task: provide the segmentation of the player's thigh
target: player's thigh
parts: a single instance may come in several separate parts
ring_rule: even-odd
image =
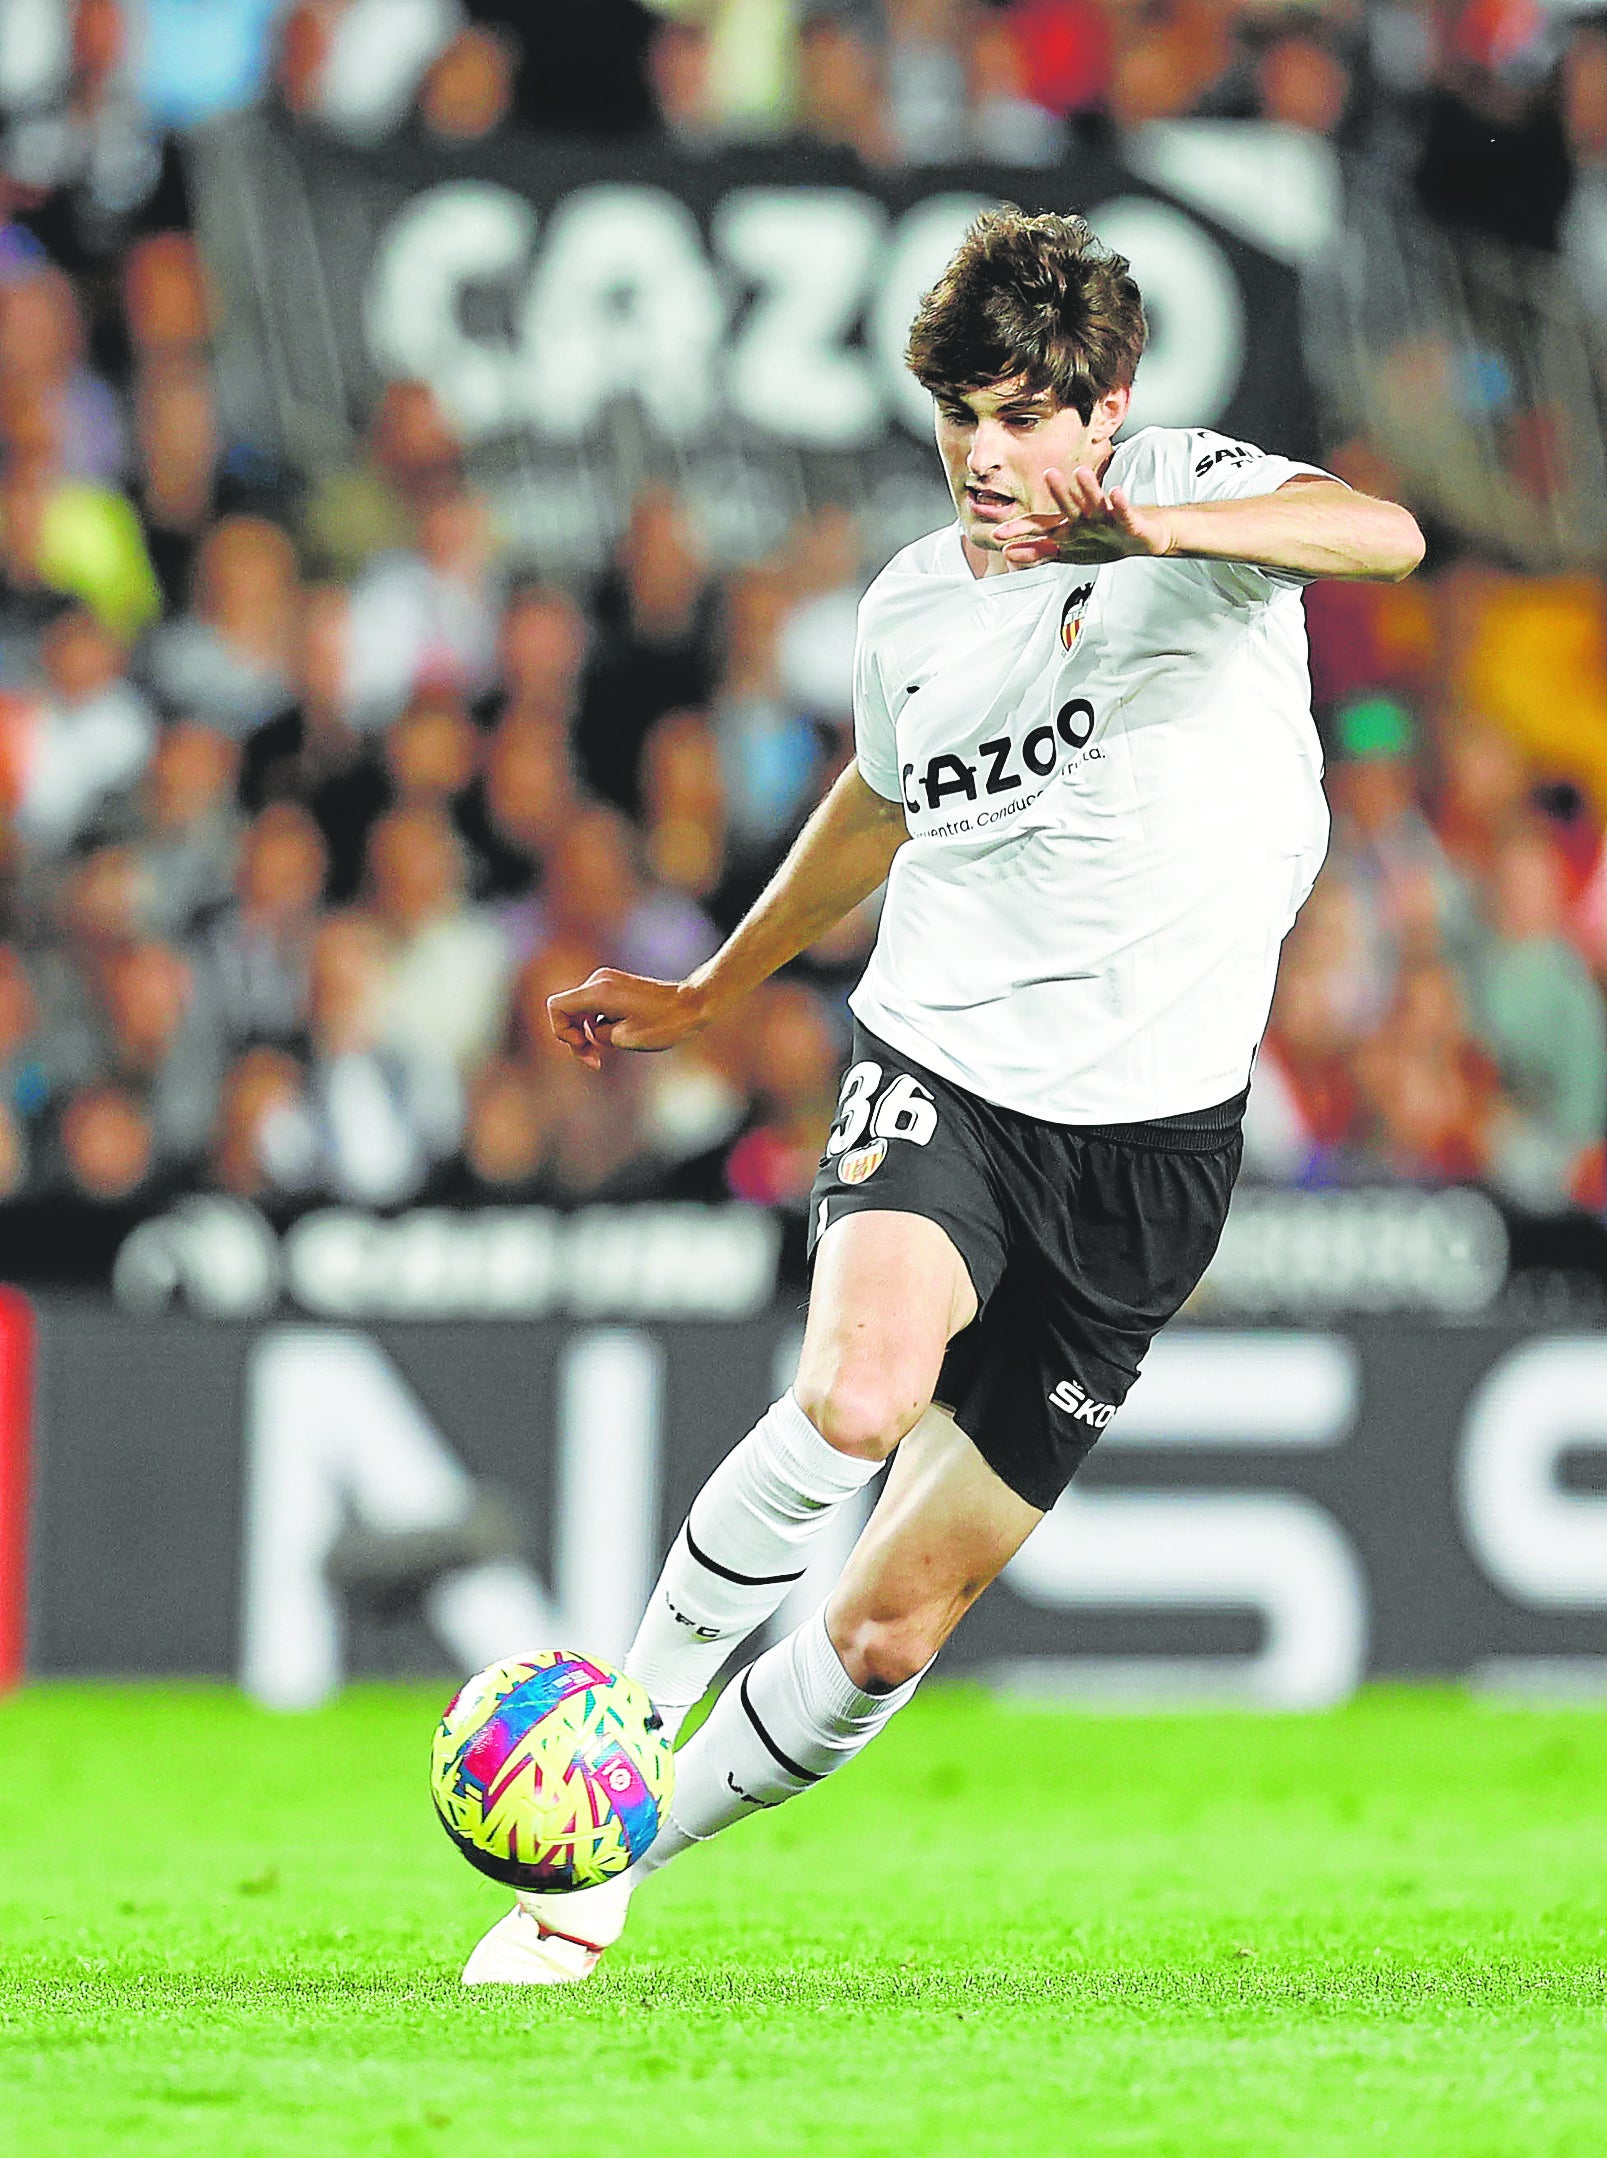
[[[793,1390],[801,1407],[831,1443],[851,1454],[881,1459],[901,1441],[929,1404],[947,1344],[976,1314],[977,1300],[965,1261],[944,1227],[922,1215],[888,1210],[866,1210],[845,1215],[827,1227],[817,1247],[805,1337]]]
[[[886,1690],[925,1669],[968,1609],[1042,1520],[1042,1512],[1001,1481],[946,1409],[930,1408],[897,1451],[882,1497],[852,1552],[827,1607],[827,1628],[851,1678],[871,1691]]]

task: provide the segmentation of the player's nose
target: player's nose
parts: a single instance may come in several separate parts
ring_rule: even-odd
[[[981,421],[973,434],[967,457],[967,469],[976,479],[984,479],[1000,469],[1004,431],[988,421]]]

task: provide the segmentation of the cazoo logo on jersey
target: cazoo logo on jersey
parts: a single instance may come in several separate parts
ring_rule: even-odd
[[[1019,739],[1004,735],[978,744],[975,759],[952,752],[936,753],[919,766],[909,761],[900,768],[904,807],[912,819],[936,811],[952,797],[980,805],[974,817],[963,814],[935,827],[927,826],[922,836],[941,836],[985,827],[1008,819],[1035,801],[1070,749],[1073,763],[1084,753],[1094,757],[1100,752],[1088,749],[1097,722],[1093,706],[1080,696],[1062,704],[1053,724],[1039,724]]]

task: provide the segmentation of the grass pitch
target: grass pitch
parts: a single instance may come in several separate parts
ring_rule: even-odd
[[[592,1984],[569,1993],[461,1991],[460,1959],[504,1899],[458,1860],[431,1819],[424,1778],[435,1693],[366,1690],[309,1719],[276,1719],[223,1692],[38,1689],[0,1705],[0,2151],[29,2157],[404,2158],[623,2152],[654,2158],[1036,2158],[1041,2154],[1598,2158],[1607,2147],[1607,1715],[1503,1710],[1445,1694],[1377,1694],[1326,1718],[1094,1718],[1007,1705],[935,1685],[838,1779],[681,1861],[640,1895],[627,1939]]]

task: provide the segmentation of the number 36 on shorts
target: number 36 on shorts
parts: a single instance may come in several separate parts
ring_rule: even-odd
[[[897,1074],[879,1095],[884,1068],[872,1060],[853,1064],[845,1074],[839,1094],[839,1114],[825,1145],[828,1158],[858,1145],[865,1137],[904,1140],[917,1145],[927,1145],[937,1129],[937,1106],[930,1092],[908,1073]]]

